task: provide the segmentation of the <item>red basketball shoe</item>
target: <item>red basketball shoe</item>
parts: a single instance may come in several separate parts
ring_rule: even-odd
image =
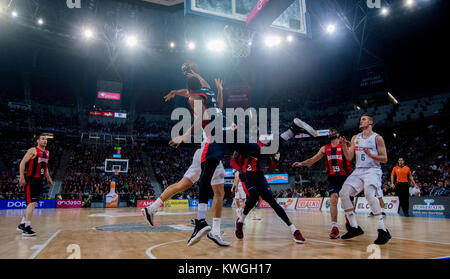
[[[293,235],[295,237],[293,238],[295,242],[301,244],[305,243],[305,240],[302,235],[300,231],[298,230],[296,230]]]
[[[329,236],[331,240],[332,239],[338,239],[339,237],[339,231],[338,227],[333,227]]]

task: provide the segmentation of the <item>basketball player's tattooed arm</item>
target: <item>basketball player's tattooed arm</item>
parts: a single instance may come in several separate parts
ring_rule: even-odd
[[[353,159],[355,152],[355,146],[354,144],[356,136],[357,135],[353,136],[351,142],[347,141],[345,137],[343,137],[343,136],[339,138],[339,143],[341,144],[345,158],[346,158],[346,160],[350,161]]]
[[[195,109],[193,109],[194,113],[194,122],[190,129],[184,134],[180,136],[176,137],[169,142],[169,145],[173,147],[175,146],[176,148],[193,134],[195,134],[196,130],[196,129],[201,131],[202,126],[202,122],[204,110],[203,101],[202,97],[193,95],[195,96],[190,96],[188,100],[189,105]],[[199,113],[195,104],[197,104],[198,103],[202,104],[201,105],[201,110]]]
[[[377,136],[376,139],[376,143],[377,147],[378,155],[371,154],[370,150],[368,149],[364,149],[365,154],[369,157],[376,161],[378,161],[382,163],[387,163],[388,160],[387,153],[384,140],[383,139],[381,136]]]
[[[210,87],[210,85],[198,74],[194,72],[192,72],[187,74],[188,77],[192,77],[194,76],[198,78],[199,79],[202,86],[203,87],[211,88]]]
[[[165,96],[164,97],[165,102],[166,102],[172,99],[176,96],[181,96],[187,98],[189,97],[189,93],[188,89],[181,89],[177,90],[173,90],[171,91]]]
[[[19,168],[20,175],[19,184],[20,186],[24,186],[26,184],[25,177],[25,166],[30,160],[34,159],[37,154],[35,148],[30,148],[26,153],[20,163]]]
[[[291,166],[294,167],[311,166],[313,165],[321,159],[322,159],[325,153],[325,148],[323,145],[317,154],[310,158],[301,162],[296,162]]]

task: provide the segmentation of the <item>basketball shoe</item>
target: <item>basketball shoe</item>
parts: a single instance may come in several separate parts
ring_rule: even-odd
[[[338,239],[339,237],[339,231],[338,227],[333,227],[329,236],[331,240],[332,239]]]
[[[391,238],[391,236],[388,230],[386,228],[386,231],[382,230],[383,229],[378,229],[378,236],[376,240],[375,239],[374,244],[382,245],[387,243]]]
[[[207,237],[218,245],[223,247],[230,246],[231,244],[223,239],[223,235],[222,233],[216,234],[211,233],[213,232],[209,232],[207,235]]]
[[[200,241],[202,237],[206,234],[211,231],[211,228],[204,219],[199,220],[195,219],[194,222],[195,222],[195,226],[194,231],[189,240],[188,241],[187,246],[191,246],[195,244]]]
[[[18,231],[23,232],[25,229],[25,224],[19,224],[17,228],[15,229]]]
[[[26,226],[28,227],[25,227],[22,233],[22,236],[25,237],[32,237],[36,235],[36,234],[31,228],[31,226]]]
[[[305,240],[302,235],[300,231],[298,230],[296,230],[293,235],[295,237],[293,238],[296,243],[301,244],[305,243]]]
[[[357,228],[355,228],[350,226],[348,232],[341,237],[343,239],[350,239],[357,236],[364,234],[364,232],[359,225]]]
[[[150,211],[145,207],[141,209],[141,213],[145,218],[145,219],[151,226],[155,226],[154,225],[153,221],[155,212],[151,211]]]

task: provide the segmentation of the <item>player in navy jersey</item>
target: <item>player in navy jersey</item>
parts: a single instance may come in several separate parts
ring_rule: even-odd
[[[22,231],[22,235],[26,237],[31,237],[37,234],[31,229],[31,219],[36,205],[42,192],[45,178],[50,187],[53,183],[48,170],[49,152],[46,148],[47,144],[47,136],[41,133],[37,138],[37,146],[29,149],[23,158],[20,164],[20,175],[19,186],[25,186],[25,192],[27,208],[25,214],[16,230]]]
[[[328,175],[328,190],[331,204],[330,207],[330,211],[332,227],[329,237],[336,240],[339,236],[339,231],[337,221],[338,210],[337,208],[339,193],[345,180],[352,171],[351,166],[351,162],[345,159],[342,147],[339,142],[340,134],[337,129],[330,129],[329,136],[330,143],[324,146],[322,146],[317,154],[310,158],[301,162],[296,162],[291,166],[296,167],[311,166],[320,160],[325,156],[326,158],[326,171]]]
[[[285,211],[276,201],[268,183],[264,175],[263,168],[261,164],[261,159],[252,156],[246,157],[235,152],[231,160],[230,165],[237,171],[245,173],[248,196],[243,212],[237,219],[236,222],[235,234],[238,239],[242,239],[244,235],[243,230],[244,221],[246,217],[259,200],[259,196],[268,203],[276,213],[285,223],[290,228],[294,241],[301,244],[305,242],[305,240],[300,232],[290,220]],[[280,155],[279,152],[272,157],[269,157],[268,171],[273,172],[277,167]]]
[[[249,143],[247,137],[245,143],[220,143],[213,140],[211,134],[206,134],[207,138],[201,159],[202,163],[201,168],[202,170],[199,182],[199,203],[197,220],[195,218],[195,228],[191,237],[188,241],[188,247],[196,243],[212,229],[205,220],[206,217],[208,197],[211,191],[211,180],[215,170],[227,150],[232,151],[236,151],[245,156],[261,156],[261,147],[255,143]],[[172,146],[177,146],[189,138],[197,127],[205,128],[209,124],[209,120],[203,120],[203,114],[208,109],[214,109],[217,113],[214,117],[221,117],[224,125],[222,130],[225,140],[227,137],[227,133],[231,133],[232,136],[236,136],[237,125],[224,117],[212,90],[203,90],[201,81],[195,76],[190,76],[187,83],[187,88],[189,92],[188,102],[194,115],[194,123],[188,131],[184,135],[176,137],[168,143]],[[303,130],[314,137],[318,136],[316,132],[311,126],[296,118],[289,129],[280,135],[279,141],[280,145],[292,138]],[[194,108],[195,103],[201,104],[202,111],[197,113]]]

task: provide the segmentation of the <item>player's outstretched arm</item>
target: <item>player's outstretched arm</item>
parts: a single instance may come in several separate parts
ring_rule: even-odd
[[[381,136],[378,136],[377,135],[376,140],[378,155],[371,154],[369,149],[364,149],[365,154],[374,160],[377,161],[384,163],[387,163],[388,160],[387,153],[384,140]]]
[[[210,86],[198,73],[192,72],[187,74],[188,77],[192,77],[194,76],[198,78],[200,80],[202,87],[205,87],[210,88]]]
[[[190,129],[183,135],[177,137],[173,139],[169,142],[169,145],[173,147],[178,147],[182,142],[186,141],[189,137],[197,132],[201,132],[204,109],[203,104],[203,100],[201,97],[197,96],[193,95],[195,96],[190,96],[188,101],[190,105],[190,106],[194,108],[194,122]],[[197,107],[202,108],[198,111]],[[196,105],[199,104],[200,106]]]
[[[171,91],[165,96],[164,97],[165,102],[166,102],[172,99],[176,96],[181,96],[187,98],[189,97],[189,93],[188,89],[181,89],[177,90],[173,90]]]
[[[311,166],[313,165],[321,159],[322,159],[325,153],[325,147],[323,146],[318,152],[317,154],[310,158],[301,162],[296,162],[291,166],[294,167]]]

